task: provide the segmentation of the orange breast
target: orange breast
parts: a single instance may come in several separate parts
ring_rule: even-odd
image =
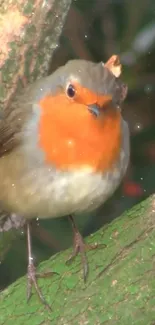
[[[48,96],[40,101],[41,115],[39,127],[40,138],[39,139],[39,146],[43,149],[47,162],[53,164],[61,170],[68,170],[88,168],[102,172],[111,168],[114,163],[118,158],[120,152],[121,136],[121,126],[120,128],[121,118],[120,113],[113,108],[106,110],[97,118],[90,113],[86,105],[77,103],[73,100],[67,98],[65,94],[61,94],[58,96]]]

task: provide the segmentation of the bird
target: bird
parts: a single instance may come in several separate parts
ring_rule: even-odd
[[[123,83],[120,77],[121,66],[118,56],[112,56],[106,63],[89,61],[81,59],[70,60],[65,65],[60,67],[50,75],[42,78],[23,88],[18,95],[13,98],[7,109],[3,110],[0,120],[0,208],[10,214],[24,217],[27,222],[28,260],[28,290],[27,297],[30,298],[33,284],[41,301],[47,304],[37,283],[37,277],[32,255],[30,224],[31,220],[37,217],[41,219],[55,218],[68,216],[72,224],[74,235],[74,249],[70,260],[80,252],[82,257],[84,278],[86,278],[88,271],[84,241],[74,221],[74,215],[95,210],[105,202],[116,190],[126,172],[130,156],[129,129],[127,123],[122,116],[121,110],[122,104],[127,94],[127,85]]]

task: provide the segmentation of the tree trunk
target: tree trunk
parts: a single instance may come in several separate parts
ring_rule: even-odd
[[[53,53],[59,43],[59,38],[62,32],[66,16],[68,12],[71,2],[71,0],[22,0],[19,1],[15,0],[8,0],[2,1],[0,0],[0,109],[5,109],[9,103],[9,102],[21,85],[19,80],[26,77],[26,82],[32,81],[39,77],[47,74]]]
[[[18,0],[0,0],[0,112],[7,108],[10,103],[12,96],[16,96],[20,88],[26,84],[48,73],[54,51],[59,44],[59,40],[71,2],[71,0]],[[19,232],[12,228],[9,232],[5,232],[5,227],[9,229],[8,220],[7,224],[3,225],[3,217],[8,215],[0,211],[0,259],[1,261],[14,239],[15,239]]]
[[[48,279],[40,279],[39,284],[42,291],[49,304],[52,306],[53,311],[49,313],[38,300],[35,293],[27,305],[26,299],[26,277],[21,278],[1,293],[0,300],[0,324],[45,325],[74,325],[83,324],[129,325],[133,324],[140,325],[155,325],[155,224],[154,220],[155,216],[155,195],[135,207],[104,227],[88,238],[88,243],[94,243],[105,244],[106,246],[88,252],[88,257],[90,268],[87,284],[83,283],[79,256],[71,266],[66,266],[65,261],[70,253],[69,249],[54,256],[39,266],[39,271],[45,271],[52,270],[60,273]]]

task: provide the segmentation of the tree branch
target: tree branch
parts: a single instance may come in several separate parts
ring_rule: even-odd
[[[89,276],[86,285],[83,282],[80,270],[80,260],[78,257],[73,264],[69,267],[64,264],[70,252],[68,251],[62,252],[52,257],[43,263],[38,267],[39,271],[45,271],[52,270],[60,273],[49,279],[40,279],[39,284],[48,302],[53,307],[53,312],[48,312],[38,300],[35,293],[28,304],[26,302],[26,280],[25,276],[14,283],[1,293],[0,300],[0,324],[25,324],[46,325],[50,324],[55,325],[92,324],[121,325],[134,324],[149,325],[154,324],[155,316],[154,308],[155,284],[155,272],[154,268],[155,258],[155,195],[154,195],[110,223],[88,238],[88,243],[95,243],[106,244],[106,248],[99,249],[88,252],[88,257],[90,268]]]

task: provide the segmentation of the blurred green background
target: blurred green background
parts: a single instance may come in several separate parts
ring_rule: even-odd
[[[122,212],[148,196],[155,191],[155,0],[140,0],[136,1],[130,0],[74,0],[70,9],[59,45],[56,49],[49,72],[50,73],[70,59],[73,58],[81,58],[96,61],[106,61],[113,54],[119,54],[123,65],[123,78],[129,87],[129,91],[127,99],[124,105],[123,113],[124,117],[129,123],[131,135],[131,162],[126,177],[118,190],[115,194],[106,204],[93,214],[81,216],[77,219],[78,226],[83,235],[87,235],[118,216]],[[56,252],[70,246],[72,242],[72,232],[67,218],[60,218],[62,219],[43,221],[38,220],[32,229],[33,241],[33,253],[36,264],[46,259]],[[26,273],[27,263],[27,255],[26,238],[24,232],[21,232],[6,255],[4,260],[0,263],[0,289],[3,289],[20,276]]]

